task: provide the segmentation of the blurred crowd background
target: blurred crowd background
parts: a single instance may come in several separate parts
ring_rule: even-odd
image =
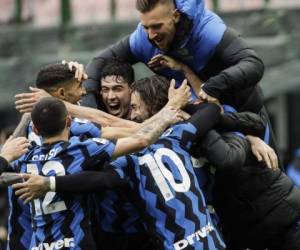
[[[34,79],[39,68],[43,65],[64,59],[80,61],[85,64],[102,49],[108,46],[133,30],[138,22],[138,14],[134,9],[134,0],[0,0],[0,135],[0,145],[9,135],[20,118],[14,107],[14,95],[28,89],[28,86],[34,85]],[[277,139],[282,159],[285,165],[292,160],[294,151],[300,146],[300,27],[300,0],[207,0],[206,3],[208,8],[218,12],[228,25],[234,28],[246,38],[251,47],[255,48],[265,63],[265,74],[260,84],[264,92],[266,104]],[[0,239],[5,239],[6,213],[5,190],[1,190],[0,199]],[[151,74],[143,65],[136,65],[137,78]]]

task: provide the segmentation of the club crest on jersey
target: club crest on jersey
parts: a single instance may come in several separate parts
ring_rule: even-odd
[[[32,247],[31,250],[58,250],[66,247],[68,248],[75,247],[74,238],[66,238],[59,240],[55,242],[47,243],[41,243],[37,246],[36,247]]]

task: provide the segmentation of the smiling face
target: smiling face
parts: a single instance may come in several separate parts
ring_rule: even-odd
[[[155,44],[158,48],[164,51],[168,50],[170,47],[174,38],[176,31],[176,25],[179,21],[180,17],[180,13],[175,9],[173,4],[167,3],[159,3],[152,9],[144,13],[140,13],[140,21],[148,35],[149,40]]]
[[[107,76],[104,78],[102,78],[101,83],[101,94],[103,101],[104,104],[108,112],[109,113],[115,116],[122,118],[127,118],[130,108],[130,96],[131,96],[129,84],[125,81],[123,77],[119,76]]]

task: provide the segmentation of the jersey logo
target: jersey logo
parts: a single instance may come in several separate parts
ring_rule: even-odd
[[[190,245],[194,245],[196,241],[200,241],[201,239],[206,238],[209,234],[211,232],[215,229],[214,228],[209,222],[207,225],[203,227],[199,230],[188,236],[184,239],[180,240],[173,244],[175,250],[180,250],[184,249]]]
[[[74,238],[66,238],[59,240],[55,242],[47,243],[41,243],[36,247],[32,247],[31,250],[56,250],[61,249],[66,247],[68,248],[75,247]]]

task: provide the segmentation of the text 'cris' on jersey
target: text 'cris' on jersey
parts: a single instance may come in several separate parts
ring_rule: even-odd
[[[30,248],[32,250],[69,248],[67,249],[94,249],[94,243],[91,236],[89,212],[87,206],[86,197],[79,195],[66,195],[53,192],[48,192],[43,198],[34,200],[31,204],[31,210],[33,221],[33,237]],[[102,166],[111,159],[115,147],[114,143],[104,139],[97,138],[85,140],[79,137],[73,137],[68,141],[61,141],[51,144],[45,144],[41,146],[36,146],[20,159],[12,163],[12,167],[15,172],[23,172],[48,176],[56,176],[67,175],[77,173],[87,169],[93,170],[97,169],[101,170]]]
[[[217,229],[213,223],[208,210],[206,203],[195,174],[189,151],[196,133],[196,128],[190,123],[181,123],[173,126],[162,135],[156,143],[138,153],[127,156],[121,157],[111,163],[109,167],[116,171],[122,179],[126,180],[133,191],[131,194],[133,199],[138,202],[137,206],[146,224],[147,228],[159,249],[171,250],[190,249],[204,250],[225,249],[225,245]]]

